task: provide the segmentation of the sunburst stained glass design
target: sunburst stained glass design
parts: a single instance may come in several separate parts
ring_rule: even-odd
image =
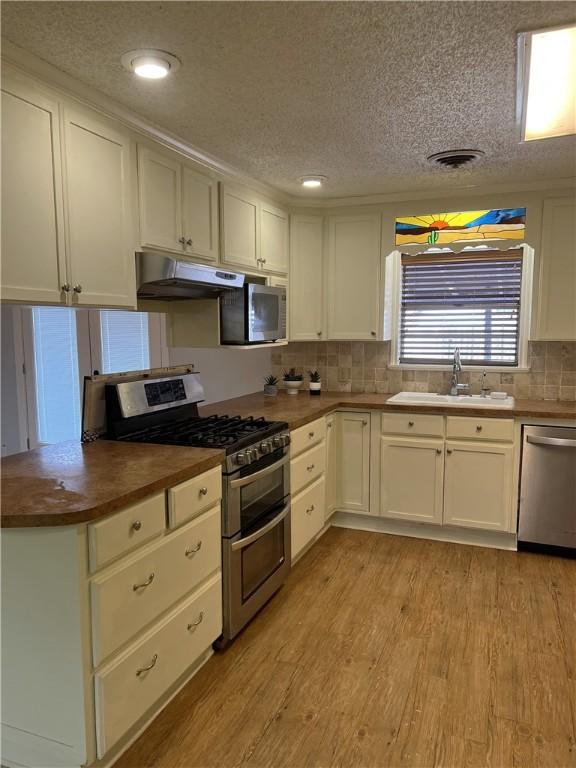
[[[445,244],[460,241],[502,239],[522,240],[525,236],[525,228],[526,208],[513,208],[469,211],[465,212],[448,212],[396,218],[395,245],[424,244]]]

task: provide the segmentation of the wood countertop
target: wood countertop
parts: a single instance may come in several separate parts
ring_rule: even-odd
[[[292,396],[280,391],[276,397],[269,397],[260,392],[202,407],[200,411],[202,415],[218,414],[265,416],[268,420],[286,421],[292,430],[339,408],[350,408],[373,409],[394,412],[415,412],[446,415],[477,416],[497,418],[521,418],[526,417],[542,419],[576,419],[576,402],[549,401],[541,400],[516,400],[513,408],[449,406],[422,404],[411,404],[389,403],[392,394],[357,394],[330,392],[324,392],[319,396],[310,396],[307,390],[303,389],[298,395]]]
[[[1,527],[32,527],[69,525],[92,521],[128,506],[150,495],[187,480],[222,463],[225,451],[199,448],[100,441],[84,445],[75,441],[46,446],[2,459],[2,498]]]

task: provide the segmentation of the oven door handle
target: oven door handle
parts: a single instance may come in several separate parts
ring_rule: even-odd
[[[290,504],[287,504],[278,515],[257,531],[250,535],[236,542],[232,543],[231,548],[233,552],[239,551],[253,543],[265,535],[270,531],[290,513]]]
[[[235,480],[230,481],[230,488],[234,489],[246,486],[257,480],[258,480],[273,472],[284,465],[289,461],[289,456],[287,453],[282,459],[275,463],[249,475]]]

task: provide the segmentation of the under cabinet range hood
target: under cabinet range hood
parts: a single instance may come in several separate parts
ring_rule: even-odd
[[[240,288],[244,285],[244,275],[223,270],[215,267],[203,266],[150,252],[136,253],[137,295],[139,299],[156,300],[182,300],[216,298],[228,290]]]

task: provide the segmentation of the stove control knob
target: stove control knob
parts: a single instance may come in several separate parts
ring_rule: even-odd
[[[272,443],[274,448],[277,449],[283,447],[284,443],[282,439],[283,438],[278,436],[273,438]]]
[[[236,463],[241,466],[250,463],[250,457],[248,456],[248,452],[241,452],[236,455]]]
[[[271,442],[269,441],[264,441],[259,445],[260,450],[263,454],[267,454],[271,452],[272,448]]]
[[[250,461],[257,461],[259,457],[259,453],[257,449],[255,448],[253,449],[247,450],[246,452],[250,457]]]

